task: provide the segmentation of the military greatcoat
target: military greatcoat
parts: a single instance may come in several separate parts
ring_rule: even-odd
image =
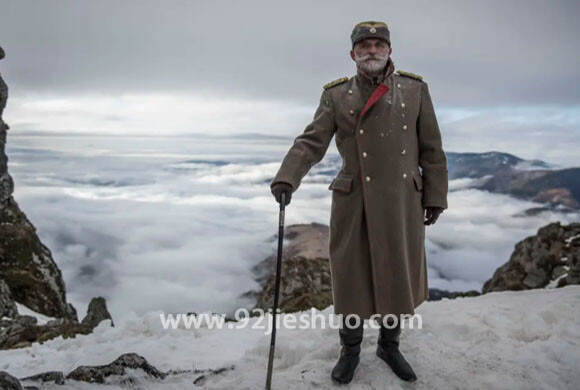
[[[428,86],[421,76],[402,71],[394,72],[394,63],[390,59],[383,76],[375,79],[367,77],[358,67],[356,76],[341,78],[325,85],[312,122],[295,138],[270,186],[278,182],[291,183],[294,193],[312,166],[322,160],[333,137],[342,158],[342,166],[328,188],[332,191],[329,250],[335,314],[356,314],[365,320],[374,314],[387,315],[415,314],[414,309],[428,298],[428,285],[425,246],[424,208],[431,206],[447,208],[448,177],[447,162],[442,146],[442,140]]]

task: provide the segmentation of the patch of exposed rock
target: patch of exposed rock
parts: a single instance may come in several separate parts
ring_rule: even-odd
[[[114,361],[106,365],[94,366],[80,366],[68,374],[65,378],[92,383],[105,383],[105,378],[113,375],[120,376],[125,375],[128,368],[133,369],[139,369],[144,371],[150,377],[163,379],[167,374],[162,372],[153,366],[149,364],[145,358],[135,353],[127,353],[120,356]],[[120,383],[128,384],[132,384],[132,378],[129,376]]]
[[[509,260],[496,270],[492,278],[486,281],[482,289],[483,293],[508,290],[522,290],[549,287],[560,287],[573,284],[580,284],[580,223],[572,223],[568,225],[562,225],[558,222],[553,222],[539,229],[536,235],[528,237],[517,243]]]

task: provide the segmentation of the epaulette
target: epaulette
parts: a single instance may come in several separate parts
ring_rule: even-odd
[[[349,80],[349,78],[347,77],[344,77],[340,78],[325,84],[323,87],[324,89],[328,89],[332,87],[340,84],[345,82]]]
[[[396,72],[403,76],[409,77],[422,81],[423,77],[419,75],[409,72],[401,70],[399,70]]]

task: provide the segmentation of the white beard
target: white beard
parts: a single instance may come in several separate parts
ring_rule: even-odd
[[[383,71],[385,67],[388,62],[389,56],[388,54],[383,57],[377,55],[373,56],[369,54],[365,56],[359,57],[358,58],[355,53],[355,61],[360,68],[366,73],[370,75],[378,75]]]

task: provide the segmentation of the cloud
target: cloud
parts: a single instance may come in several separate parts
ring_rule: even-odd
[[[278,135],[295,131],[311,120],[316,107],[308,107],[287,101],[244,100],[232,98],[206,97],[173,93],[123,94],[115,96],[100,95],[76,97],[72,96],[60,97],[31,96],[24,98],[11,98],[5,118],[13,131],[20,132],[41,131],[66,132],[78,134],[129,135],[147,134],[152,135],[204,134],[208,136],[215,135],[228,135],[243,133],[260,133],[266,135]]]
[[[168,312],[207,311],[226,312],[254,303],[238,297],[246,291],[258,288],[250,271],[251,267],[275,252],[277,242],[270,239],[278,232],[278,208],[267,185],[278,168],[281,157],[288,147],[286,143],[248,143],[241,146],[239,140],[156,137],[139,137],[63,136],[15,136],[9,144],[10,170],[16,184],[15,197],[37,229],[41,239],[51,250],[65,280],[69,297],[81,316],[93,296],[105,296],[114,319],[132,310],[139,313],[162,308]],[[436,224],[426,228],[430,286],[454,290],[479,289],[497,267],[507,261],[516,242],[536,232],[537,228],[555,220],[578,220],[578,215],[562,216],[546,212],[526,219],[512,216],[537,204],[474,190],[462,190],[452,182],[449,205]],[[285,224],[318,222],[328,224],[330,215],[329,176],[320,175],[316,165],[303,182],[285,216]],[[319,166],[340,164],[335,154],[328,154]],[[213,159],[221,162],[212,165],[206,161]]]
[[[173,1],[170,5],[153,1],[103,1],[88,3],[60,0],[47,3],[5,2],[0,21],[0,35],[7,54],[2,67],[16,97],[35,92],[58,95],[70,93],[74,95],[181,92],[198,96],[214,95],[247,99],[289,99],[304,103],[315,98],[323,84],[338,77],[354,74],[354,64],[348,55],[351,27],[360,20],[379,19],[389,22],[393,42],[393,57],[396,67],[424,75],[440,105],[517,105],[542,104],[577,105],[580,101],[578,89],[580,57],[576,49],[579,26],[580,5],[574,1],[558,1],[557,6],[543,1],[489,1],[481,3],[459,1],[402,3],[391,1],[366,1],[356,8],[348,1],[275,3],[265,1],[245,2],[209,2]]]

